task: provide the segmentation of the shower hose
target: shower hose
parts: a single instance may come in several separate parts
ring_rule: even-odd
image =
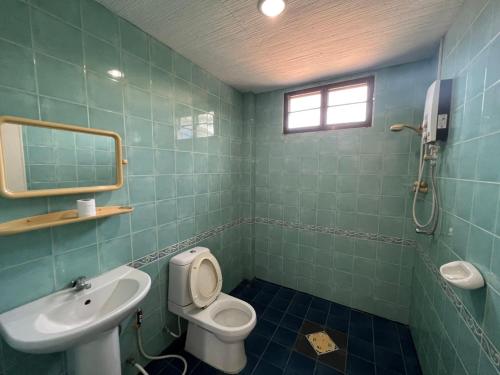
[[[439,201],[436,182],[436,163],[435,156],[430,156],[430,175],[432,200],[431,207],[431,213],[429,219],[423,223],[418,220],[416,213],[416,204],[422,179],[426,161],[424,156],[426,153],[428,145],[425,143],[424,136],[421,140],[417,184],[415,188],[415,193],[413,199],[412,211],[413,219],[419,233],[433,234],[437,228],[439,211]]]

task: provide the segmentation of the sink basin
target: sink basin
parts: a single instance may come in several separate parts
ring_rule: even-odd
[[[66,289],[19,307],[0,315],[0,333],[8,344],[18,350],[30,353],[50,353],[59,351],[72,350],[74,355],[71,361],[77,363],[83,360],[81,357],[82,351],[109,350],[109,345],[114,346],[113,351],[118,350],[118,364],[119,360],[118,325],[121,321],[134,311],[147,294],[151,285],[151,277],[142,271],[126,266],[121,266],[90,280],[93,287],[78,292],[73,289]],[[90,361],[95,364],[100,362]],[[76,371],[81,374],[86,372]]]

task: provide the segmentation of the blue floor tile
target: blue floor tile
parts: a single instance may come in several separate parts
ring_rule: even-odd
[[[285,314],[282,319],[280,323],[280,325],[289,329],[293,331],[298,331],[302,325],[303,319],[293,315],[287,314]]]
[[[290,301],[291,301],[294,296],[297,293],[293,290],[288,288],[282,287],[277,293],[276,295],[277,297],[286,299]]]
[[[349,326],[349,336],[353,336],[362,339],[366,341],[373,341],[373,332],[371,328],[363,325],[356,325],[351,323]]]
[[[341,375],[344,374],[331,367],[323,364],[319,362],[316,363],[316,368],[314,374],[315,375]]]
[[[366,326],[371,328],[369,329],[373,329],[373,321],[372,316],[366,313],[363,313],[359,311],[353,310],[351,311],[350,320],[351,324],[360,325]]]
[[[182,374],[182,371],[177,368],[173,367],[170,365],[165,366],[161,371],[157,372],[153,372],[150,367],[149,364],[146,368],[146,371],[151,375],[178,375]],[[187,374],[191,374],[192,373],[194,369],[190,369],[188,366],[188,369]]]
[[[306,305],[294,302],[292,302],[292,303],[288,309],[287,312],[296,316],[301,317],[303,318],[306,314],[308,310],[308,306]]]
[[[200,363],[200,364],[196,366],[196,367],[192,373],[194,375],[215,375],[219,374],[219,371],[216,369],[203,362]]]
[[[240,294],[240,298],[248,302],[253,300],[256,296],[258,292],[258,290],[254,289],[245,289],[247,290],[243,290]]]
[[[268,346],[261,359],[281,369],[284,369],[288,361],[290,354],[290,349],[283,346],[272,341]]]
[[[257,317],[258,317],[263,314],[263,313],[267,307],[265,304],[261,304],[254,301],[252,301],[248,303],[253,307],[256,312]]]
[[[330,302],[324,299],[316,297],[314,297],[311,303],[310,308],[311,308],[323,311],[328,313],[330,308]]]
[[[255,333],[264,336],[262,337],[270,338],[272,337],[277,327],[278,326],[266,320],[262,319],[258,319],[256,326],[253,331],[253,333]]]
[[[247,363],[245,367],[240,373],[242,375],[251,375],[259,360],[259,358],[258,357],[251,354],[247,353]]]
[[[376,346],[380,346],[397,354],[402,354],[401,349],[400,341],[399,340],[399,336],[396,331],[388,330],[389,331],[374,330],[374,342]]]
[[[297,352],[298,331],[309,325],[330,332],[340,331],[348,335],[346,374],[353,375],[422,375],[414,345],[408,326],[352,309],[345,306],[257,279],[250,282],[244,281],[230,293],[249,302],[254,308],[258,316],[257,324],[245,343],[247,355],[247,366],[239,373],[245,375],[291,374],[302,375],[341,375],[335,361],[331,363],[321,356],[321,362],[313,350],[311,356]],[[201,375],[214,375],[222,373],[201,361],[183,350],[185,335],[182,338],[174,341],[165,352],[183,354],[188,361],[188,374]],[[152,361],[147,367],[150,375],[165,375],[180,374],[182,365],[180,361]],[[345,348],[347,338],[344,334],[343,344]],[[344,362],[347,354],[342,350]]]
[[[392,335],[398,335],[398,331],[396,323],[387,319],[382,318],[380,317],[374,316],[373,319],[373,327],[374,331],[385,332]]]
[[[262,318],[271,322],[275,324],[279,324],[284,314],[284,312],[273,308],[272,307],[268,307],[262,316]]]
[[[407,375],[421,375],[422,373],[418,360],[415,353],[415,356],[404,356],[403,358]]]
[[[274,374],[278,375],[283,373],[283,371],[279,368],[267,362],[261,360],[258,364],[253,373],[253,375],[269,375]]]
[[[264,291],[272,294],[276,294],[279,290],[280,288],[279,286],[275,284],[266,283],[262,286],[262,290],[264,290]]]
[[[270,305],[272,307],[278,310],[283,311],[287,310],[288,307],[291,301],[288,299],[283,298],[276,296],[275,296]]]
[[[311,304],[312,296],[304,293],[302,293],[298,292],[294,297],[293,300],[294,305],[295,304],[299,304],[309,306],[310,302]]]
[[[375,362],[377,366],[385,369],[404,373],[405,369],[404,370],[404,365],[403,358],[399,355],[380,347],[375,346]]]
[[[253,301],[260,304],[264,305],[268,305],[274,297],[274,294],[268,293],[264,291],[260,291],[256,296]]]
[[[390,370],[380,367],[376,366],[377,374],[378,375],[380,374],[385,375],[405,375],[405,373],[403,372],[398,372]]]
[[[330,306],[330,315],[332,315],[346,319],[349,319],[351,310],[350,308],[336,303],[332,302]]]
[[[346,333],[348,332],[349,324],[349,320],[345,318],[337,316],[336,316],[330,314],[327,319],[326,326],[331,329],[338,330],[342,332]]]
[[[351,354],[371,362],[374,362],[374,353],[373,342],[366,341],[350,336],[348,340],[348,350],[349,354]]]
[[[306,315],[306,320],[307,320],[323,325],[326,323],[327,317],[327,312],[325,311],[318,310],[311,307],[310,307]]]
[[[269,340],[267,338],[257,334],[253,333],[247,338],[246,343],[246,349],[250,353],[255,354],[253,355],[259,356],[262,354],[266,347]]]
[[[350,375],[376,375],[374,364],[357,357],[349,355],[347,363],[347,373]]]
[[[150,362],[147,366],[147,369],[148,373],[153,374],[157,374],[161,373],[164,368],[169,367],[170,369],[170,360],[166,359],[162,360],[159,360]]]
[[[297,333],[288,329],[283,327],[279,327],[275,333],[272,339],[272,341],[276,342],[283,345],[287,347],[291,347],[294,345],[297,335]]]
[[[293,351],[291,355],[288,363],[286,369],[285,374],[290,375],[304,375],[313,374],[315,366],[315,361],[297,352]]]

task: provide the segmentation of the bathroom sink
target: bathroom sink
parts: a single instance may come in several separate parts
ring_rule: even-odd
[[[90,280],[92,287],[84,290],[66,289],[19,307],[0,315],[0,333],[8,344],[18,350],[30,353],[48,353],[67,350],[99,340],[106,331],[115,331],[116,341],[118,337],[118,326],[121,321],[134,311],[147,294],[151,285],[151,279],[146,273],[128,266],[121,266]]]

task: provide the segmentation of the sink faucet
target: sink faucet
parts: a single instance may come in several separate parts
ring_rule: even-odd
[[[90,289],[91,287],[91,283],[87,278],[86,276],[79,276],[79,277],[72,281],[71,282],[71,288],[72,286],[75,290],[76,291],[80,291],[84,289]]]

